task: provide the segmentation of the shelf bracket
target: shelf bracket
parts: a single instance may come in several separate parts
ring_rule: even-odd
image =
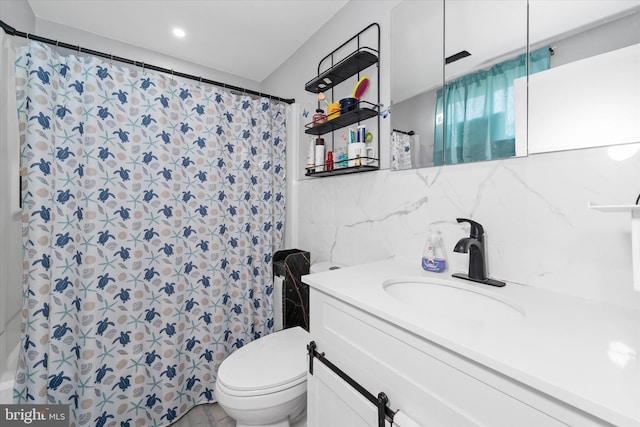
[[[602,205],[589,202],[588,205],[589,208],[598,210],[602,212],[631,212],[631,240],[633,279],[633,289],[638,292],[640,292],[640,205]]]

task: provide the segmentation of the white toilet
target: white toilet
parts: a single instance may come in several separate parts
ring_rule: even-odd
[[[306,426],[306,395],[307,387],[306,378],[307,370],[306,345],[309,341],[309,334],[302,327],[295,327],[267,335],[244,346],[225,359],[219,367],[215,390],[215,394],[219,404],[226,413],[237,421],[236,427],[254,426],[287,427],[291,425]]]
[[[310,334],[301,327],[294,327],[269,334],[242,347],[225,359],[219,367],[215,390],[215,395],[219,404],[226,413],[236,421],[236,427],[260,426],[265,427],[306,427],[307,365],[307,353],[306,346],[310,340]],[[276,280],[274,284],[274,307],[282,307],[281,290],[282,283]],[[332,269],[334,264],[322,263],[311,267],[310,272],[315,273]]]

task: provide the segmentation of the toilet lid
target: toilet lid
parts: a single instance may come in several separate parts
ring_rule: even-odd
[[[275,392],[292,386],[304,380],[307,370],[306,346],[309,341],[309,334],[299,326],[270,334],[245,345],[225,359],[218,369],[217,381],[229,391],[237,391],[244,395],[248,392]]]

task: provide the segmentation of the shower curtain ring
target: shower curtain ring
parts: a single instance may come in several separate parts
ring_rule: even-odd
[[[112,66],[113,56],[113,54],[110,54],[110,58],[109,56],[110,62],[110,66]]]

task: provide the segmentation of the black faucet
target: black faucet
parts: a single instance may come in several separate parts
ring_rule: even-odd
[[[452,276],[476,282],[499,287],[505,286],[504,282],[499,281],[488,278],[486,274],[486,266],[484,242],[484,229],[481,224],[469,219],[461,218],[457,218],[457,223],[468,222],[470,225],[470,237],[459,239],[454,248],[454,252],[461,253],[469,253],[469,265],[468,274],[461,274],[457,273]]]

